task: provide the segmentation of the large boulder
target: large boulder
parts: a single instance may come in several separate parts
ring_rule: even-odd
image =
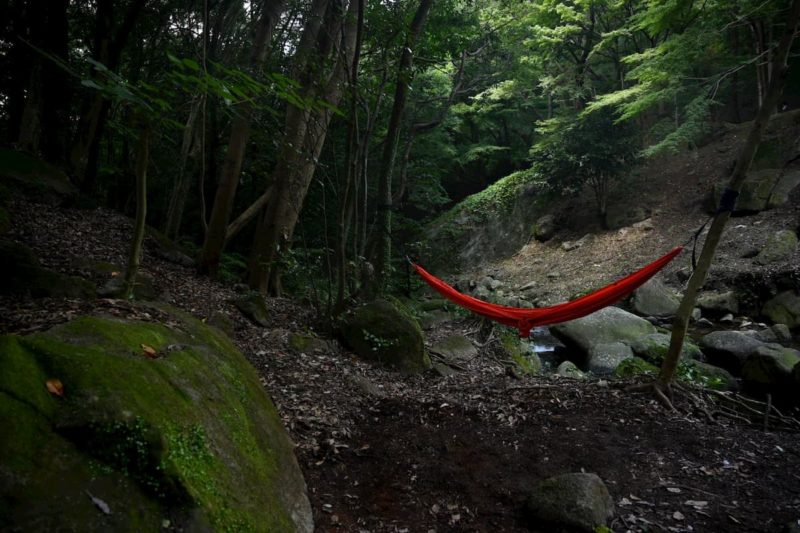
[[[701,338],[699,343],[702,350],[712,364],[719,366],[735,374],[739,373],[746,359],[760,347],[766,344],[750,335],[737,331],[715,331]]]
[[[85,316],[36,335],[0,337],[0,427],[4,428],[0,440],[0,531],[158,531],[164,529],[187,531],[313,531],[313,520],[305,484],[293,451],[293,445],[256,373],[224,334],[164,305],[160,310],[171,313],[170,328],[157,323]]]
[[[785,291],[780,293],[765,303],[762,309],[762,314],[770,319],[773,323],[780,324],[784,324],[790,328],[795,328],[800,326],[800,295],[792,291]]]
[[[0,295],[21,296],[29,296],[35,298],[49,297],[88,298],[94,297],[95,289],[93,284],[82,278],[64,275],[55,271],[42,267],[31,249],[19,243],[0,239]]]
[[[70,183],[69,179],[65,173],[57,168],[35,157],[25,153],[5,148],[0,148],[0,186],[5,186],[14,191],[22,194],[34,201],[51,205],[58,205],[72,201],[77,197],[78,189]]]
[[[478,351],[470,339],[461,335],[452,335],[441,340],[433,345],[430,349],[430,351],[439,355],[448,360],[455,362],[462,360],[468,360],[477,356]]]
[[[669,288],[658,278],[654,278],[649,281],[637,289],[633,294],[631,300],[631,306],[634,312],[640,315],[647,316],[661,317],[674,315],[680,304],[680,300],[676,292]]]
[[[784,173],[779,169],[769,169],[757,170],[749,173],[737,199],[734,214],[748,214],[755,213],[785,204],[788,200],[789,194],[800,182],[800,172],[795,171]],[[714,186],[713,203],[713,211],[718,205],[726,185],[721,183]]]
[[[742,368],[742,376],[745,386],[763,392],[769,392],[786,395],[791,393],[800,400],[800,391],[797,389],[792,370],[800,363],[800,351],[775,345],[767,345],[759,348],[747,358]]]
[[[785,261],[792,257],[797,248],[798,240],[796,233],[791,230],[781,230],[770,235],[767,241],[753,261],[757,264],[764,265]]]
[[[551,332],[567,346],[580,350],[584,355],[588,355],[589,350],[595,345],[615,342],[631,342],[645,335],[656,332],[655,327],[646,320],[617,307],[607,307],[585,317],[550,327]]]
[[[612,375],[620,364],[627,359],[634,357],[633,351],[629,345],[619,342],[594,345],[589,351],[588,357],[587,370],[598,376],[603,376]]]
[[[635,355],[659,366],[666,357],[670,344],[671,336],[663,333],[652,333],[635,340],[631,345],[632,350]],[[703,359],[703,354],[700,348],[692,342],[685,340],[681,352],[681,357],[685,359]]]
[[[605,526],[614,514],[614,506],[612,498],[602,480],[595,473],[569,473],[545,479],[536,486],[526,501],[525,512],[534,529],[545,531],[563,530],[592,532],[597,531],[599,526]]]
[[[419,373],[431,367],[430,359],[425,349],[422,330],[417,322],[409,312],[399,304],[385,300],[377,300],[361,306],[347,317],[341,327],[341,335],[346,344],[362,358],[379,362],[387,366],[408,373]]]
[[[730,313],[735,314],[739,312],[739,302],[734,291],[704,291],[697,297],[697,306],[703,311],[713,314],[722,315]]]

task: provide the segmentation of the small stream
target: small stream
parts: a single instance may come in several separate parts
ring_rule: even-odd
[[[544,326],[534,328],[531,332],[529,343],[531,353],[537,354],[542,362],[542,371],[546,374],[553,373],[561,362],[565,357],[566,348],[563,343],[551,334],[549,328]]]

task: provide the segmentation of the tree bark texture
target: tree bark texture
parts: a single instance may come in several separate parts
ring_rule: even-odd
[[[233,120],[228,146],[221,173],[203,246],[198,264],[201,273],[208,273],[215,276],[218,270],[220,259],[225,242],[225,237],[236,194],[250,128],[250,116],[253,110],[249,102],[243,102],[237,108],[236,115]],[[270,48],[266,45],[271,41],[273,31],[285,6],[284,0],[266,1],[259,20],[251,56],[251,68],[256,72],[266,59]]]
[[[788,58],[800,18],[800,0],[793,0],[786,22],[786,30],[777,47],[771,68],[772,76],[755,119],[737,160],[727,188],[738,193],[740,191],[769,120],[781,98],[788,74]],[[668,387],[674,380],[689,322],[697,294],[705,282],[715,251],[731,213],[731,210],[720,210],[714,217],[695,270],[690,280],[674,320],[669,349],[660,372],[658,383],[661,387]]]

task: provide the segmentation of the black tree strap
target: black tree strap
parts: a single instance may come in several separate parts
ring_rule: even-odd
[[[697,245],[699,238],[706,226],[718,215],[725,212],[733,212],[739,195],[739,191],[726,187],[723,192],[718,206],[714,214],[707,219],[694,233],[687,242],[683,246],[693,241],[691,263],[692,261],[692,271],[696,270],[697,263],[696,256]]]

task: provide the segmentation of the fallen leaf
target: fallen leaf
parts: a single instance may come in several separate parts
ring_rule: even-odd
[[[116,271],[112,271],[111,273],[111,277],[118,277],[120,274],[120,272]]]
[[[682,492],[680,488],[676,487],[667,487],[666,490],[671,493],[680,493]]]
[[[46,381],[46,387],[49,392],[54,395],[61,397],[63,397],[64,393],[64,387],[61,381],[57,379],[51,379]]]
[[[702,501],[688,500],[684,502],[686,506],[687,505],[700,509],[704,508],[708,506],[708,502],[706,501]]]
[[[674,520],[684,520],[685,516],[680,512],[679,511],[675,511],[672,516]]]
[[[150,346],[145,344],[141,344],[141,347],[145,356],[151,358],[156,358],[157,356],[157,352],[154,348]]]
[[[90,492],[86,491],[87,495],[91,498],[92,502],[105,514],[110,516],[111,512],[109,505],[101,499],[94,496]]]

